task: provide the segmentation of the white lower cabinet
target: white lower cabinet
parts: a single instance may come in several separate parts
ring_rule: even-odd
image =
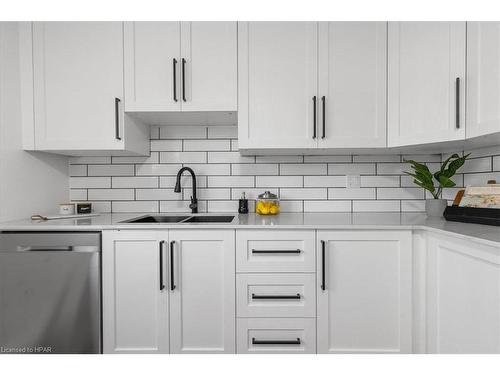
[[[235,289],[234,230],[199,230],[131,231],[103,231],[103,333],[104,353],[235,353]]]
[[[312,318],[256,318],[244,319],[238,318],[237,341],[237,353],[256,353],[260,354],[267,353],[273,354],[286,353],[290,354],[303,353],[307,353],[312,354],[316,353],[316,319]]]
[[[103,231],[102,241],[103,297],[103,353],[169,353],[169,326],[168,307],[169,293],[165,286],[166,281],[164,277],[166,269],[166,250],[160,247],[161,239],[168,236],[167,231]]]
[[[427,248],[427,353],[500,353],[500,247],[488,246],[464,239],[459,239],[437,234],[429,234]]]
[[[318,353],[408,353],[412,351],[412,244],[410,231],[317,231],[317,349]]]

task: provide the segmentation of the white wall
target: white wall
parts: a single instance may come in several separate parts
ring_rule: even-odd
[[[68,161],[66,157],[34,152],[27,152],[22,150],[22,136],[18,37],[18,24],[14,22],[0,22],[0,221],[13,220],[26,218],[35,213],[48,213],[57,211],[57,205],[68,200]]]

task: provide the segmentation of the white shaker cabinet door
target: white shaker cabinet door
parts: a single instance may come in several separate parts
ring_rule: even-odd
[[[318,24],[314,22],[238,22],[238,140],[240,149],[317,148],[317,139],[316,128],[318,120],[317,74],[318,52]]]
[[[500,132],[500,22],[467,22],[467,115],[466,132],[467,138],[471,138],[484,135]]]
[[[374,148],[386,146],[386,101],[387,39],[387,22],[320,22],[319,31],[319,124],[318,129],[319,137],[318,148]]]
[[[237,111],[237,22],[181,22],[181,48],[180,59],[182,111]]]
[[[123,148],[123,139],[119,139],[123,133],[123,24],[119,22],[33,22],[34,118],[35,126],[35,150],[110,150]]]
[[[103,353],[169,353],[169,332],[168,301],[169,293],[166,287],[167,280],[167,251],[166,246],[161,246],[163,233],[163,239],[167,239],[167,232],[145,231],[103,231],[102,243],[103,295]]]
[[[408,353],[412,351],[412,270],[411,266],[412,252],[411,231],[317,231],[317,238],[317,344],[318,353]]]
[[[170,302],[170,344],[172,353],[235,353],[235,245],[234,230],[170,230],[169,234],[170,242],[169,254],[170,268],[169,284]]]
[[[465,22],[389,22],[388,35],[388,147],[394,147],[407,145],[435,143],[465,139],[465,75],[466,27]]]
[[[427,353],[452,353],[471,354],[500,353],[500,247],[487,246],[463,239],[456,239],[436,234],[429,234],[427,256]]]
[[[127,111],[181,111],[180,88],[180,71],[181,67],[180,54],[180,22],[125,22],[124,42],[125,50],[124,58],[125,64],[125,107]]]

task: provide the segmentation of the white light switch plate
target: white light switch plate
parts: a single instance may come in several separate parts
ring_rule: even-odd
[[[361,182],[360,175],[347,175],[346,178],[346,188],[360,188],[361,186]]]

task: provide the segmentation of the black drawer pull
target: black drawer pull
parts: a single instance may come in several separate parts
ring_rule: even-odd
[[[263,254],[267,253],[272,254],[297,254],[301,253],[301,250],[300,249],[292,250],[262,250],[252,249],[252,253],[255,254]]]
[[[459,129],[460,127],[460,79],[458,76],[456,79],[456,114],[455,112],[456,120],[456,129]]]
[[[160,287],[160,291],[164,289],[165,288],[163,274],[163,245],[165,241],[160,241],[159,244],[159,268],[160,284],[159,289]]]
[[[287,299],[295,299],[299,300],[301,299],[301,295],[298,293],[295,295],[257,295],[252,293],[252,299],[258,299],[267,300],[276,299],[280,300]]]
[[[326,288],[326,264],[325,266],[326,260],[326,242],[323,240],[321,240],[321,259],[322,257],[321,266],[322,272],[321,281],[322,279],[321,285],[321,289],[324,291]]]
[[[177,59],[173,58],[173,94],[174,102],[176,102],[178,101],[177,96],[177,72],[176,74]]]
[[[316,105],[317,100],[316,96],[313,96],[312,101],[313,99],[313,137],[311,138],[315,139],[316,137],[316,126],[317,116],[316,109],[317,103]]]
[[[115,139],[117,140],[121,140],[120,131],[120,120],[119,122],[120,116],[119,108],[120,102],[121,101],[119,98],[115,98]]]
[[[171,241],[170,244],[170,290],[173,291],[176,289],[174,274],[174,247],[175,241]]]
[[[301,343],[300,337],[295,340],[261,340],[254,338],[252,338],[252,344],[255,345],[300,345]]]

